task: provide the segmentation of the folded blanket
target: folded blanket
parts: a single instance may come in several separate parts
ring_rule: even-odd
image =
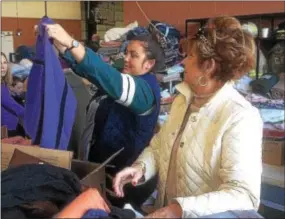
[[[284,121],[284,116],[285,116],[284,112],[284,108],[283,110],[275,109],[259,109],[259,111],[261,115],[263,122],[266,123],[266,122],[275,123]]]

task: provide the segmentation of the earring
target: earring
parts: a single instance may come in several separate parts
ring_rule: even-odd
[[[200,86],[204,87],[208,85],[208,83],[205,76],[200,76],[197,81],[197,84]]]

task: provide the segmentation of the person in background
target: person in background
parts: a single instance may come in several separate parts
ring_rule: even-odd
[[[151,218],[201,218],[208,215],[234,210],[258,210],[260,201],[261,178],[262,168],[262,133],[263,125],[258,110],[249,103],[233,86],[233,81],[241,77],[255,67],[255,46],[253,37],[242,28],[240,22],[234,17],[219,17],[211,19],[205,27],[200,29],[194,37],[188,39],[187,57],[183,62],[185,69],[184,82],[177,86],[179,94],[174,101],[167,121],[156,136],[152,139],[150,146],[146,148],[132,166],[126,168],[117,174],[113,186],[118,197],[125,197],[124,186],[128,183],[136,185],[146,182],[158,173],[159,177],[158,188],[158,195],[155,206],[155,210],[146,217]]]
[[[10,88],[11,94],[15,101],[21,105],[24,106],[25,99],[24,84],[23,80],[20,79],[20,78],[13,76],[12,84]]]
[[[1,124],[2,126],[6,126],[8,130],[8,137],[14,137],[12,136],[22,135],[20,131],[20,133],[18,132],[20,126],[22,130],[22,126],[20,124],[24,117],[24,107],[16,102],[12,97],[8,87],[10,87],[12,82],[11,75],[11,74],[8,68],[8,61],[5,54],[1,52]]]
[[[71,67],[76,74],[87,79],[98,87],[101,93],[98,102],[98,107],[94,112],[96,112],[92,137],[90,145],[90,152],[86,153],[90,161],[100,163],[104,161],[117,151],[123,148],[124,150],[116,157],[110,163],[114,168],[107,169],[107,173],[113,176],[119,171],[132,163],[149,143],[154,133],[154,130],[157,123],[160,107],[160,89],[154,73],[161,63],[157,60],[162,60],[163,52],[158,44],[150,37],[138,37],[134,39],[129,43],[125,56],[125,65],[122,73],[103,61],[98,54],[76,41],[58,24],[46,25],[47,34],[54,40],[54,44]],[[147,192],[141,192],[140,195],[146,198],[150,195],[154,188]],[[112,187],[110,182],[109,188]],[[133,198],[139,199],[137,196]]]

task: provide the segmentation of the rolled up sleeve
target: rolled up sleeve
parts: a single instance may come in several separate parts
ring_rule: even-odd
[[[70,51],[66,51],[63,57],[69,64],[73,70],[76,74],[87,79],[101,89],[103,89],[108,95],[119,103],[131,109],[134,113],[139,114],[143,114],[147,112],[152,109],[155,104],[155,98],[151,88],[146,81],[139,77],[133,76],[126,74],[121,73],[110,65],[104,62],[98,54],[87,48],[84,58],[78,65],[71,55]]]

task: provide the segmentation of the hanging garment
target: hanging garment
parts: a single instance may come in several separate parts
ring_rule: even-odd
[[[32,139],[32,143],[47,148],[66,150],[68,146],[73,125],[75,118],[77,102],[72,90],[66,80],[59,60],[56,54],[43,24],[44,23],[52,24],[54,22],[47,17],[43,17],[39,25],[39,34],[36,45],[36,54],[33,63],[34,63],[29,77],[26,97],[25,120],[24,119],[25,130]]]
[[[76,115],[73,127],[71,136],[70,138],[68,150],[70,150],[74,152],[74,157],[77,158],[79,154],[80,137],[81,137],[83,130],[85,122],[86,112],[86,108],[92,96],[87,87],[79,76],[78,76],[70,69],[66,69],[65,72],[65,76],[68,83],[71,87],[73,91],[76,98],[78,104],[77,105]]]

